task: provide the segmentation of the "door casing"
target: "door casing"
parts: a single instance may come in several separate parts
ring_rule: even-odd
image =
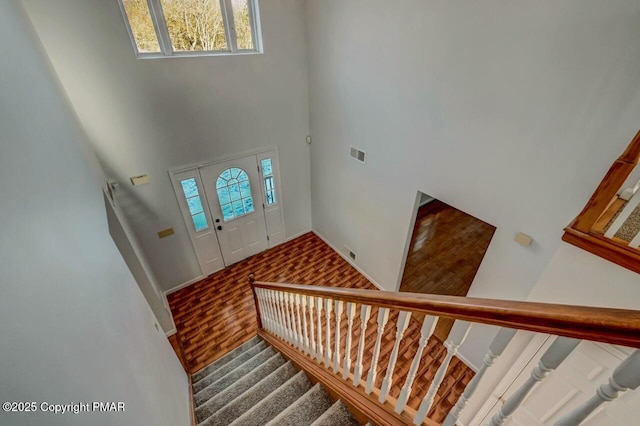
[[[216,235],[214,245],[212,240],[205,242],[197,234],[191,222],[191,218],[180,183],[183,178],[194,176],[201,191],[202,202],[208,205],[209,201],[205,193],[200,169],[215,164],[224,163],[235,159],[255,155],[259,163],[263,158],[272,158],[272,163],[275,186],[278,196],[277,206],[266,206],[264,190],[262,183],[262,174],[260,170],[259,201],[265,205],[264,214],[267,227],[268,248],[273,247],[285,241],[285,229],[283,208],[284,204],[284,196],[281,184],[278,147],[265,147],[232,155],[220,157],[204,162],[182,166],[168,171],[171,182],[199,265],[203,276],[209,275],[222,269],[226,266],[222,258],[222,252]],[[221,262],[214,267],[213,262],[207,262],[207,256],[202,256],[205,244],[211,258],[215,258],[218,253]],[[205,213],[212,232],[215,224],[209,208],[205,208]],[[258,202],[258,197],[255,198],[254,202]]]

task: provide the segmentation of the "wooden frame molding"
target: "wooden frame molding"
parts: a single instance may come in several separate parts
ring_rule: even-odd
[[[566,229],[562,239],[567,242],[635,272],[640,273],[640,250],[627,247],[593,231],[593,227],[611,203],[624,183],[640,161],[640,130],[623,153],[612,165],[595,191],[581,212]]]
[[[407,293],[387,292],[383,291],[324,287],[304,285],[269,283],[254,281],[251,288],[262,288],[318,297],[327,297],[332,299],[410,311],[486,324],[588,340],[640,348],[640,311],[631,310],[516,301]]]
[[[266,331],[262,329],[258,331],[258,335],[277,350],[297,367],[310,376],[312,382],[320,382],[334,398],[340,398],[353,412],[357,420],[364,423],[370,421],[377,425],[385,426],[412,425],[412,420],[415,415],[415,411],[407,406],[402,414],[395,413],[393,408],[395,401],[390,398],[384,404],[378,403],[379,391],[374,390],[371,394],[366,394],[362,386],[355,388],[352,384],[353,375],[349,375],[349,380],[345,380],[340,376],[333,374],[328,370],[319,365],[297,350]],[[427,418],[422,425],[435,426],[439,424]]]

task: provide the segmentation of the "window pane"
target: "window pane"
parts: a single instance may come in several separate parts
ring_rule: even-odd
[[[232,168],[230,169],[231,177],[234,179],[238,178],[238,177],[242,171],[241,169],[237,168]]]
[[[194,215],[198,213],[203,212],[203,209],[201,201],[199,196],[198,196],[187,199],[187,201],[189,208],[191,214]]]
[[[200,231],[208,228],[208,225],[204,213],[199,213],[197,214],[192,216],[193,222],[194,222],[194,226],[196,231]]]
[[[185,197],[187,198],[199,195],[195,178],[189,178],[191,179],[182,180],[181,183]]]
[[[205,51],[228,50],[221,8],[219,0],[161,0],[163,11],[174,51]]]
[[[271,158],[262,159],[261,164],[263,176],[267,176],[272,174],[272,162]]]
[[[232,210],[231,204],[226,204],[221,206],[221,208],[223,216],[225,222],[234,218],[233,208]]]
[[[275,191],[269,191],[267,194],[267,205],[271,205],[276,203],[277,202],[275,194]]]
[[[235,28],[237,37],[237,48],[240,50],[252,50],[254,49],[252,37],[251,26],[248,3],[248,0],[232,0],[232,4]]]
[[[230,203],[229,195],[229,192],[227,188],[225,187],[226,188],[222,188],[218,189],[218,196],[220,204]]]
[[[244,214],[244,210],[243,205],[241,201],[234,201],[232,204],[233,208],[233,212],[235,216],[241,216]]]
[[[243,199],[244,209],[245,213],[250,213],[254,211],[253,202],[252,203],[252,198],[245,198],[247,199]]]
[[[250,185],[248,181],[244,181],[239,184],[240,188],[241,196],[244,198],[251,197],[251,194]]]
[[[156,53],[161,51],[146,0],[122,0],[123,5],[136,43],[137,48],[140,53]]]
[[[268,177],[264,179],[265,186],[265,190],[268,191],[269,191],[273,189],[273,177]]]
[[[248,177],[245,171],[244,170],[239,174],[237,179],[240,181],[248,181]]]
[[[238,200],[241,198],[240,191],[238,184],[234,184],[234,185],[229,186],[229,190],[230,196],[232,201]]]

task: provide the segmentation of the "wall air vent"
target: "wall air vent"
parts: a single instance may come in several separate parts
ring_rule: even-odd
[[[350,156],[356,160],[364,164],[365,162],[366,153],[363,151],[352,146],[350,148]]]
[[[351,260],[355,261],[356,259],[356,253],[346,245],[345,246],[345,251],[348,255]]]

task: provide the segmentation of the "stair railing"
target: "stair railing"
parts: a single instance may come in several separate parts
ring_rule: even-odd
[[[616,234],[628,223],[628,229],[631,234],[637,227],[631,223],[637,223],[640,205],[640,192],[635,187],[625,191],[624,185],[640,161],[640,130],[623,153],[612,165],[578,216],[565,228],[565,232],[562,238],[565,242],[576,246],[633,271],[640,273],[640,232],[626,240],[620,238],[616,238]]]
[[[604,308],[486,299],[262,282],[255,281],[251,275],[250,282],[256,304],[260,335],[313,376],[376,424],[439,424],[427,417],[437,405],[436,395],[445,377],[451,361],[464,341],[473,323],[488,324],[501,327],[485,356],[483,365],[444,418],[444,425],[453,426],[489,368],[505,349],[518,329],[558,336],[542,356],[529,378],[503,405],[487,425],[500,426],[515,412],[530,392],[567,358],[582,339],[611,344],[640,348],[640,311]],[[615,398],[624,391],[640,386],[640,351],[636,349],[615,371],[607,384],[594,391],[594,397],[581,406],[565,415],[558,425],[578,424],[600,405]],[[408,401],[416,396],[414,388],[426,366],[424,353],[440,316],[458,320],[458,325],[444,343],[446,353],[418,406],[410,407]],[[419,340],[402,341],[413,318],[413,332],[420,335]],[[413,360],[398,368],[398,356],[402,353]],[[392,389],[398,398],[392,397]]]

